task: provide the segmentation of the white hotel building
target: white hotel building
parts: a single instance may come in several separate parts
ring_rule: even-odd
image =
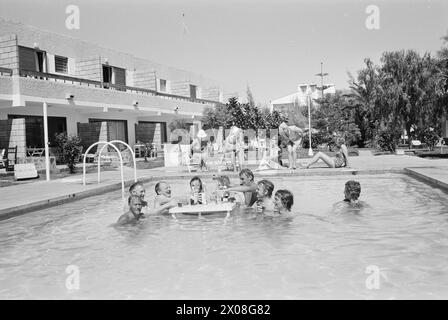
[[[47,113],[48,125],[48,136],[50,144],[56,134],[65,131],[70,135],[77,135],[81,137],[85,149],[91,144],[103,139],[112,140],[122,140],[133,146],[137,141],[161,144],[169,139],[168,124],[175,119],[183,118],[188,123],[198,129],[204,107],[225,103],[229,97],[239,94],[225,93],[221,84],[191,72],[177,69],[70,37],[49,32],[0,18],[0,149],[17,146],[17,157],[26,157],[26,147],[44,147],[43,116]]]

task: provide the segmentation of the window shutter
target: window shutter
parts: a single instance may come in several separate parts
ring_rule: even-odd
[[[59,56],[55,56],[55,72],[62,73],[68,73],[67,64],[68,66],[68,58],[66,57]]]
[[[113,84],[119,85],[126,86],[126,70],[121,68],[114,67],[115,79],[115,83]]]
[[[30,48],[24,47],[20,47],[19,45],[19,65],[20,69],[25,70],[33,71],[37,71],[37,67],[35,50]]]

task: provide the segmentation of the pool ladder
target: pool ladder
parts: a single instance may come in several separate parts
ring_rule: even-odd
[[[98,172],[97,179],[100,184],[101,176],[100,177],[101,154],[106,146],[110,146],[116,150],[118,154],[120,162],[120,166],[122,194],[122,199],[125,200],[124,180],[123,169],[123,158],[121,153],[119,149],[112,143],[117,143],[125,145],[130,151],[132,156],[134,167],[134,182],[137,182],[136,165],[136,160],[134,152],[130,146],[126,143],[120,140],[114,140],[110,141],[99,141],[94,143],[88,148],[84,154],[83,161],[83,185],[86,186],[86,160],[88,152],[96,145],[103,144],[103,145],[99,152],[97,152],[98,162]]]

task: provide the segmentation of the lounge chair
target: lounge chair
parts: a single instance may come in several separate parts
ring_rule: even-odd
[[[197,171],[199,168],[201,164],[200,154],[196,153],[191,157],[191,146],[189,145],[180,145],[181,153],[181,163],[182,167],[186,167],[188,171],[188,172]],[[199,154],[199,159],[198,157]]]

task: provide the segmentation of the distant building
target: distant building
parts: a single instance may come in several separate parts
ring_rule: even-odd
[[[314,84],[299,84],[297,92],[271,101],[271,112],[275,110],[282,112],[288,115],[289,119],[297,125],[302,126],[307,126],[307,119],[302,113],[305,107],[307,109],[307,95],[309,94],[310,98],[313,100],[317,99],[321,97],[321,90],[318,89],[318,85],[313,83]],[[334,84],[325,84],[323,85],[328,88],[324,90],[324,94],[335,94],[336,90]]]

